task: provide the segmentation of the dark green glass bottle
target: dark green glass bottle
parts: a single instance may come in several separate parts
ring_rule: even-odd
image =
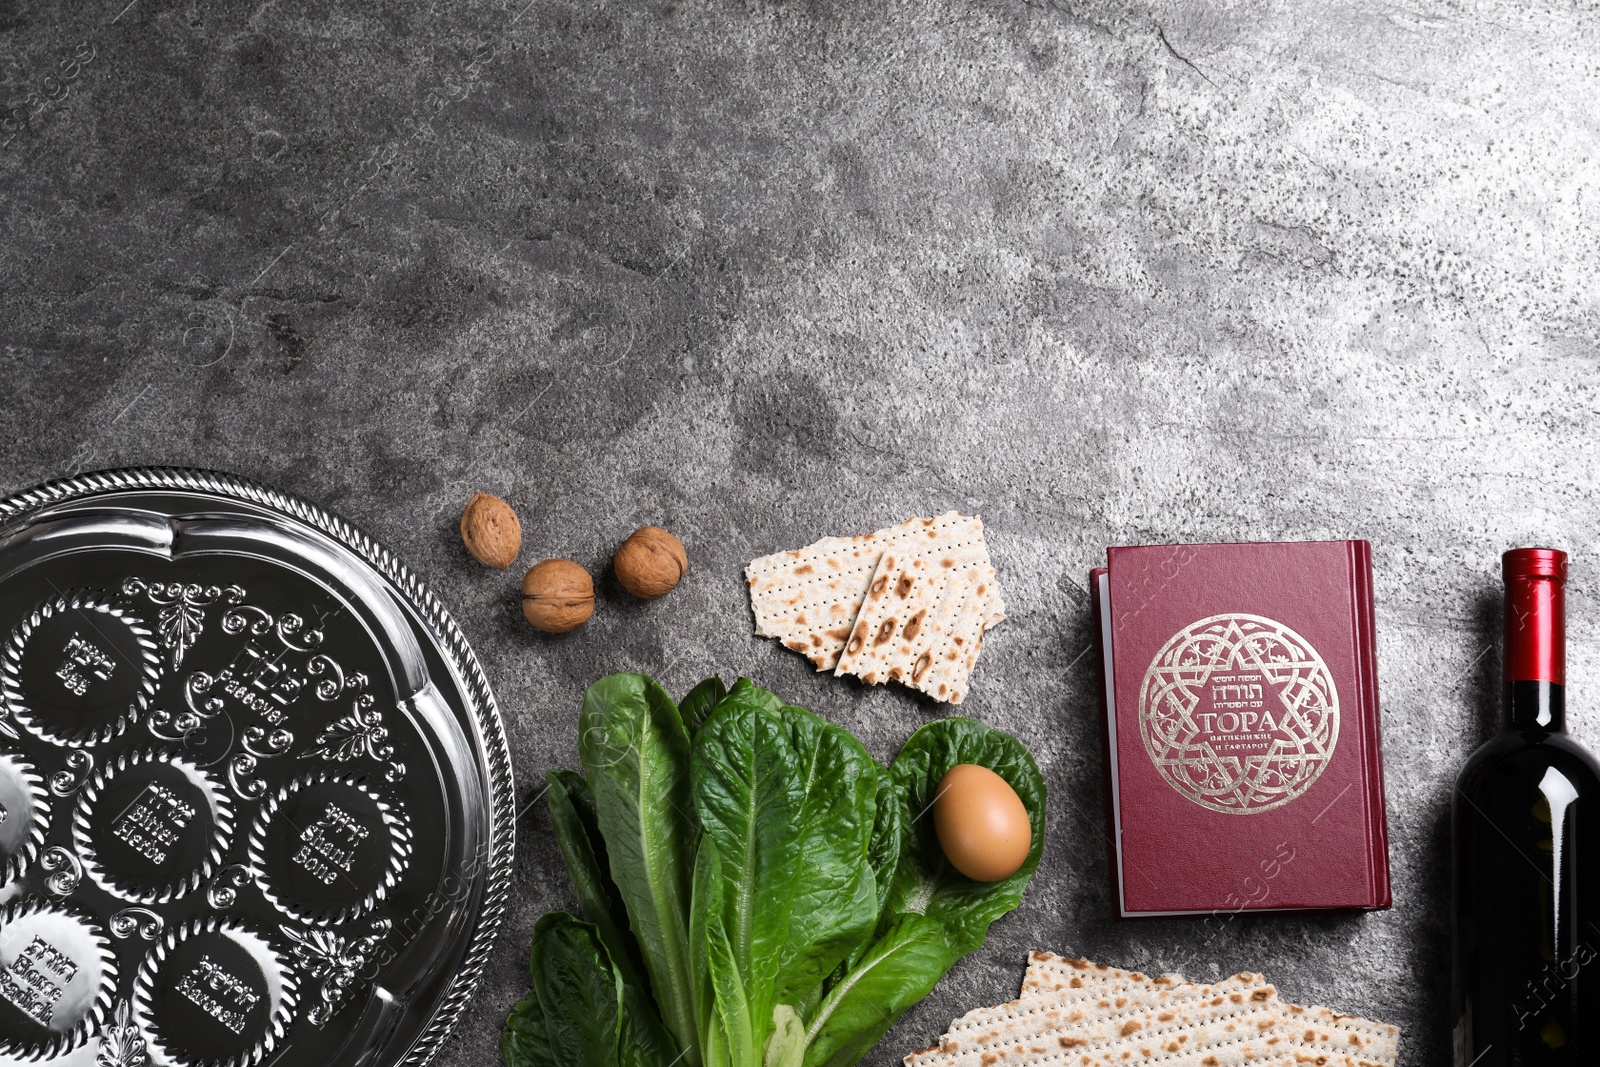
[[[1504,718],[1500,732],[1470,756],[1458,779],[1452,805],[1455,1067],[1600,1064],[1600,766],[1564,730],[1565,669],[1564,591],[1567,569],[1566,553],[1550,549],[1518,549],[1505,553]]]

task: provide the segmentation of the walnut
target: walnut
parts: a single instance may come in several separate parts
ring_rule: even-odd
[[[571,560],[555,558],[542,561],[527,571],[523,581],[523,613],[529,623],[540,630],[553,634],[566,633],[584,624],[592,617],[594,606],[594,591],[592,581],[586,570]]]
[[[620,583],[633,595],[646,599],[654,599],[665,595],[677,585],[688,569],[688,561],[684,547],[677,537],[660,527],[646,526],[632,533],[613,556],[613,569]]]
[[[481,564],[503,570],[514,562],[520,549],[521,535],[520,521],[514,511],[504,500],[486,493],[477,493],[469,501],[462,515],[460,523],[461,536],[469,553]]]

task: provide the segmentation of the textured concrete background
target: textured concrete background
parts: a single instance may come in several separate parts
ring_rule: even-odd
[[[937,709],[906,694],[813,675],[804,660],[752,635],[739,568],[753,555],[955,507],[984,514],[1011,617],[988,641],[965,712],[1030,739],[1053,790],[1046,857],[1024,905],[879,1047],[878,1065],[929,1042],[956,1012],[1015,994],[1026,949],[1041,947],[1203,978],[1259,969],[1291,996],[1404,1024],[1408,1064],[1446,1063],[1444,829],[1451,778],[1494,714],[1496,556],[1519,542],[1572,549],[1572,668],[1579,734],[1599,743],[1600,553],[1596,471],[1600,33],[1594,12],[1549,3],[1326,0],[1266,5],[991,0],[361,3],[0,0],[0,484],[12,489],[74,470],[138,462],[214,466],[270,481],[341,511],[399,551],[440,591],[476,645],[501,698],[524,796],[549,768],[576,764],[574,717],[585,683],[615,668],[645,669],[679,693],[707,672],[746,673],[859,732],[882,758]],[[1327,918],[1239,918],[1219,937],[1189,920],[1118,926],[1108,916],[1083,580],[1112,542],[1349,536],[1374,541],[1396,906],[1389,913]],[[600,569],[629,529],[656,521],[680,533],[694,561],[689,580],[664,602],[633,603],[608,580],[593,624],[560,640],[532,633],[516,614],[516,577],[475,566],[452,529],[473,490],[503,494],[523,515],[526,564],[559,553]],[[525,941],[538,914],[571,903],[541,807],[521,821],[515,909],[477,1004],[439,1061],[449,1067],[495,1064],[499,1022],[526,986]]]

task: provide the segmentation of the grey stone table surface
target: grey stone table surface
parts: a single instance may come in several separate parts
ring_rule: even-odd
[[[338,510],[396,549],[442,594],[481,655],[501,702],[524,799],[550,768],[575,765],[575,713],[585,684],[612,669],[644,669],[680,692],[706,673],[748,674],[858,732],[883,759],[938,709],[903,692],[815,675],[802,659],[753,636],[740,569],[754,555],[955,507],[984,515],[1011,617],[991,635],[963,711],[1029,740],[1051,788],[1046,857],[1022,907],[890,1034],[868,1062],[885,1065],[934,1039],[954,1013],[1013,996],[1032,947],[1204,978],[1257,969],[1292,997],[1403,1024],[1407,1064],[1447,1063],[1445,824],[1452,777],[1495,711],[1497,554],[1507,546],[1549,542],[1573,551],[1571,658],[1578,735],[1600,743],[1600,501],[1596,501],[1600,242],[1600,18],[1588,6],[1535,0],[1311,0],[1301,3],[992,0],[268,2],[0,0],[0,482],[6,490],[91,467],[159,463],[223,468],[270,482]],[[1395,907],[1379,914],[1118,925],[1109,916],[1084,580],[1109,543],[1352,537],[1374,542]],[[615,544],[638,524],[663,523],[687,542],[693,571],[668,599],[644,605],[603,581],[596,619],[578,634],[547,639],[520,622],[515,575],[473,565],[453,532],[463,502],[477,489],[501,494],[522,512],[523,560],[569,555],[601,573]],[[448,1067],[495,1064],[501,1019],[526,988],[526,943],[538,915],[572,903],[541,807],[521,818],[513,910],[479,997],[438,1061]]]

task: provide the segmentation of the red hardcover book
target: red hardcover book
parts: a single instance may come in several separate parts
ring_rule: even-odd
[[[1390,892],[1379,727],[1370,546],[1362,541],[1120,547],[1108,550],[1108,566],[1091,573],[1100,666],[1110,863],[1117,910],[1124,917],[1390,906]]]

